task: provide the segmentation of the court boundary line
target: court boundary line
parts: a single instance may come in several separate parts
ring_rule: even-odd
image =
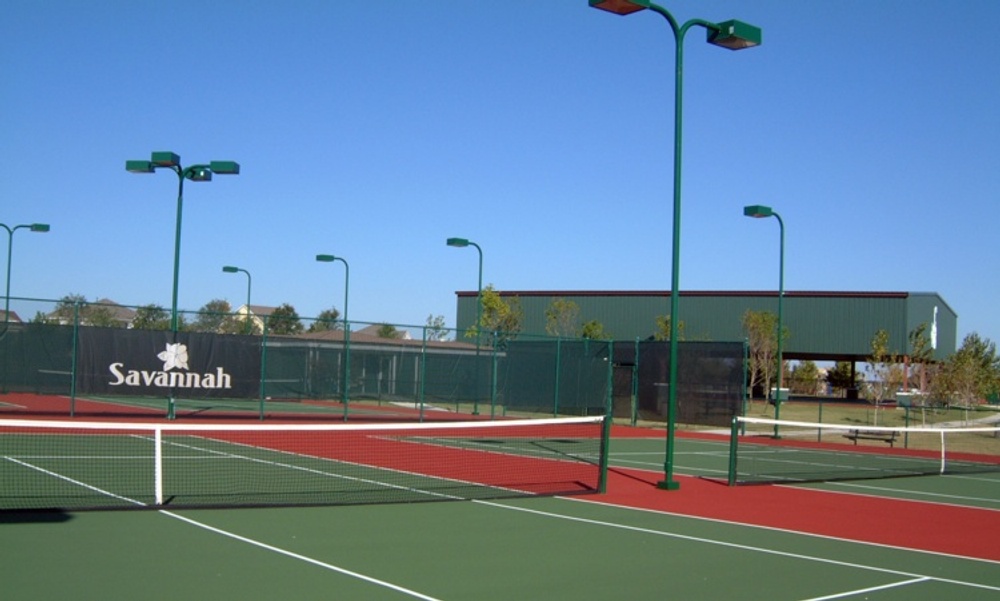
[[[194,520],[167,510],[157,510],[161,514],[226,537],[282,555],[308,563],[337,573],[396,591],[424,601],[443,601],[439,599],[408,588],[325,562],[253,539]]]
[[[879,490],[928,497],[938,497],[990,502],[997,502],[996,499],[983,498],[958,495],[949,495],[941,493],[917,491],[907,489],[903,490],[864,484],[850,481],[832,481],[821,484],[849,488],[871,489],[875,491]],[[967,509],[976,509],[994,512],[1000,512],[1000,508],[973,506],[952,502],[939,501],[932,499],[913,499],[902,497],[880,495],[872,493],[818,489],[810,488],[810,490],[818,490],[835,494],[846,494],[864,497],[887,498],[907,502],[931,504],[946,507],[953,507]],[[795,488],[790,485],[778,484],[777,486]]]
[[[360,580],[396,591],[424,601],[441,601],[441,600],[395,584],[312,558],[231,532],[191,519],[168,510],[160,509],[156,512],[209,531],[218,534],[273,552]],[[139,506],[149,506],[141,501],[112,493],[99,488],[10,457],[4,457],[8,460],[72,483],[118,499],[126,501]]]
[[[854,590],[841,592],[826,596],[806,599],[802,601],[828,601],[834,599],[838,599],[865,593],[884,590],[906,586],[932,580],[928,577],[921,577],[900,582]]]
[[[504,504],[496,501],[472,500],[473,503],[587,524],[621,529],[625,530],[738,549],[783,557],[883,573],[912,578],[924,578],[934,581],[1000,592],[1000,586],[996,586],[945,578],[875,566],[870,566],[849,562],[730,542],[610,522]],[[730,525],[756,527],[783,532],[830,539],[835,541],[870,545],[923,553],[925,551],[874,543],[870,543],[762,526],[758,526],[660,511],[557,496],[556,499],[586,503],[592,503],[603,506],[688,518],[701,519]],[[950,555],[941,553],[925,552],[930,554],[947,556],[965,560],[977,560],[977,558]],[[987,563],[1000,564],[995,561],[979,559]]]
[[[836,541],[925,554],[956,559],[974,561],[1000,565],[1000,560],[998,560],[925,549],[921,549],[871,541],[860,540],[831,535],[753,523],[732,521],[723,519],[620,504],[581,498],[575,498],[563,496],[554,496],[563,500],[590,503],[610,507],[642,512],[654,513],[676,517],[766,530]],[[866,495],[855,493],[817,489],[808,489],[818,492],[843,495],[870,496],[877,498],[886,498],[876,495]],[[793,487],[788,485],[773,485]],[[924,501],[910,501],[920,503]]]

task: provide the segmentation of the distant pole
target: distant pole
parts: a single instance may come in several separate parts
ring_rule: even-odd
[[[770,207],[761,205],[744,206],[744,216],[758,218],[775,217],[779,224],[780,241],[779,248],[779,277],[778,300],[778,310],[776,331],[777,345],[777,364],[776,391],[773,398],[775,405],[775,420],[780,419],[780,409],[782,398],[783,361],[783,335],[784,253],[785,229],[781,216]],[[774,437],[779,438],[779,426],[775,423],[774,430]]]
[[[344,372],[342,388],[342,400],[344,421],[347,421],[348,417],[350,366],[350,324],[348,318],[349,282],[349,264],[344,258],[332,255],[320,254],[315,256],[318,262],[332,262],[339,261],[343,263],[345,267],[344,313],[343,317],[345,344],[344,357]]]
[[[233,266],[224,266],[221,271],[228,273],[234,273],[241,272],[246,274],[248,282],[247,286],[246,309],[246,316],[245,320],[246,326],[246,333],[251,334],[250,308],[251,296],[251,290],[252,280],[251,275],[248,270]]]
[[[454,247],[463,247],[472,246],[478,251],[478,273],[477,296],[477,316],[475,324],[476,330],[476,363],[477,367],[476,392],[473,405],[473,415],[479,415],[478,403],[479,399],[479,382],[478,371],[481,342],[482,316],[483,310],[482,287],[483,263],[483,253],[481,247],[474,242],[463,238],[447,238],[446,245]]]
[[[10,309],[10,291],[12,260],[12,252],[13,236],[14,232],[20,229],[28,229],[33,232],[44,233],[50,231],[50,225],[39,223],[17,225],[13,227],[0,223],[0,227],[6,230],[8,234],[8,244],[6,276],[5,306],[4,317],[4,324],[9,323]]]

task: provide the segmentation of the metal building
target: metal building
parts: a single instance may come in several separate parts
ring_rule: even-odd
[[[923,323],[934,350],[933,359],[943,360],[956,351],[957,315],[936,292],[849,292],[785,291],[783,301],[783,323],[788,336],[784,343],[784,358],[791,359],[862,361],[870,354],[871,339],[882,328],[889,333],[889,351],[901,355],[910,353],[909,334]],[[545,334],[546,312],[554,299],[573,301],[579,308],[579,323],[597,320],[615,340],[645,340],[657,333],[656,317],[669,315],[670,291],[501,291],[499,295],[506,300],[517,297],[524,313],[522,332],[533,334]],[[734,291],[681,291],[679,295],[679,317],[684,329],[685,340],[742,341],[746,338],[741,319],[747,310],[777,312],[778,292]],[[475,324],[477,312],[477,291],[458,291],[456,328],[463,329]]]

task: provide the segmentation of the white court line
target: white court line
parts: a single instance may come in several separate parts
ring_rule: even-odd
[[[473,503],[575,522],[618,529],[719,546],[789,558],[894,575],[915,579],[922,579],[1000,592],[1000,587],[952,579],[935,577],[926,575],[832,559],[783,551],[713,539],[603,521],[503,504],[495,501],[473,500]],[[563,500],[594,504],[621,509],[634,509],[628,507],[567,497],[556,497]],[[640,511],[665,515],[676,515],[680,517],[691,517],[662,511],[639,509]],[[845,541],[857,544],[864,544],[857,541]],[[916,550],[899,548],[908,551]],[[974,560],[975,558],[960,558]]]
[[[193,520],[166,510],[159,510],[159,513],[185,522],[200,528],[276,553],[354,578],[393,590],[424,601],[441,601],[441,600],[395,584],[324,562],[252,539]]]
[[[920,491],[912,489],[905,489],[885,487],[847,482],[827,482],[823,485],[829,485],[838,487],[853,488],[888,492],[900,494],[912,495],[920,497],[929,497],[947,499],[962,501],[972,501],[990,503],[1000,503],[1000,500],[993,498],[987,498]],[[976,509],[981,509],[987,511],[997,511],[997,509],[991,508],[975,507],[954,503],[941,503],[941,505],[946,505]],[[894,500],[912,501],[913,499],[889,497]],[[883,498],[887,498],[883,495],[877,495]]]
[[[862,589],[847,591],[827,596],[810,598],[802,601],[828,601],[834,599],[838,599],[853,596],[870,592],[895,588],[923,582],[930,580],[928,577],[921,577],[895,583]]]
[[[441,600],[395,584],[346,569],[252,539],[208,525],[166,510],[158,510],[158,513],[187,523],[206,530],[289,557],[332,571],[373,584],[393,590],[424,601],[441,601]],[[148,506],[140,501],[121,496],[37,466],[9,457],[4,458],[8,460],[23,466],[74,484],[113,498],[125,501],[140,506]]]

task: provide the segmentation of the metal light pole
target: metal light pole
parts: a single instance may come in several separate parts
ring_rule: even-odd
[[[185,178],[194,181],[211,181],[213,174],[239,174],[240,170],[239,164],[233,161],[212,161],[207,165],[193,165],[183,169],[180,163],[180,157],[171,151],[157,151],[151,153],[151,160],[126,160],[125,169],[132,173],[154,173],[157,168],[166,168],[175,172],[178,177],[178,190],[175,235],[171,310],[171,329],[175,342],[178,329],[178,287],[183,198],[183,186]],[[168,408],[168,419],[174,419],[174,399],[171,393]]]
[[[8,234],[8,244],[6,278],[4,321],[5,324],[9,323],[10,286],[12,261],[12,253],[13,233],[19,229],[28,229],[33,232],[44,233],[50,231],[50,225],[39,223],[17,225],[11,228],[5,224],[0,223],[0,227],[6,230]]]
[[[342,400],[344,419],[347,422],[348,416],[350,365],[350,324],[348,318],[349,278],[349,264],[344,258],[332,255],[322,254],[318,254],[315,261],[322,262],[332,262],[339,261],[343,263],[345,267],[344,311],[343,316],[345,343],[344,375],[342,387]]]
[[[785,230],[783,221],[780,215],[770,207],[761,205],[744,206],[744,215],[749,217],[758,218],[775,217],[779,224],[780,237],[779,254],[779,278],[778,301],[778,311],[776,331],[777,343],[777,367],[776,392],[774,397],[775,409],[775,420],[780,419],[780,414],[783,367],[782,347],[783,343],[783,302],[784,288],[783,284],[784,272],[784,250]],[[779,438],[779,426],[775,423],[774,430],[774,437]]]
[[[251,291],[251,285],[252,281],[251,274],[247,270],[233,266],[223,266],[221,271],[228,273],[234,273],[241,272],[247,275],[248,282],[247,289],[246,312],[246,326],[247,334],[251,333],[250,311]]]
[[[475,323],[476,331],[476,340],[477,390],[474,398],[473,411],[473,415],[478,415],[479,385],[478,371],[480,350],[481,343],[482,315],[483,308],[482,303],[482,284],[483,262],[483,255],[481,247],[468,239],[453,237],[446,240],[448,246],[460,248],[471,246],[477,250],[479,259],[477,293],[477,318]]]
[[[756,46],[761,43],[761,30],[754,26],[735,20],[716,23],[700,19],[692,19],[680,25],[667,10],[647,0],[589,0],[590,6],[620,15],[626,15],[649,8],[658,13],[668,21],[675,40],[675,94],[673,196],[673,229],[669,345],[670,349],[669,368],[666,455],[664,467],[665,479],[656,485],[661,489],[673,490],[679,488],[679,483],[673,477],[677,398],[677,372],[679,305],[679,274],[681,195],[683,40],[686,33],[693,25],[707,29],[707,43],[734,50]]]

